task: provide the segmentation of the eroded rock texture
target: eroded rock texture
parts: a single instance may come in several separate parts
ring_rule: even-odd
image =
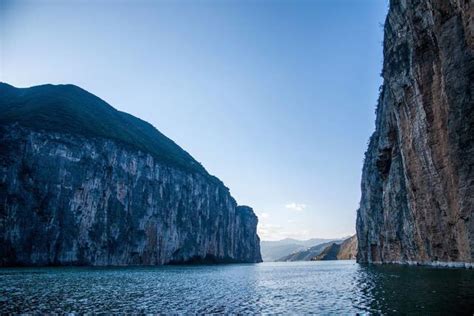
[[[216,178],[204,172],[192,172],[163,163],[151,154],[102,137],[88,137],[76,134],[37,130],[14,123],[0,125],[0,265],[124,265],[141,264],[148,265],[193,262],[261,262],[259,239],[256,233],[257,219],[251,208],[237,205],[226,187]],[[14,106],[23,107],[22,102],[15,102]],[[18,100],[23,100],[26,89]]]
[[[392,0],[385,24],[383,82],[376,114],[376,129],[370,140],[364,163],[362,182],[362,196],[357,220],[358,258],[359,262],[474,262],[474,107],[473,100],[474,54],[474,27],[473,0]]]

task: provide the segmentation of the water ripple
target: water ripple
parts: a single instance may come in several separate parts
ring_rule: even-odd
[[[474,270],[452,270],[416,267],[380,266],[361,266],[352,261],[273,263],[229,265],[111,268],[76,268],[0,269],[0,313],[105,313],[237,313],[241,314],[258,313],[298,313],[343,314],[370,313],[381,314],[404,313],[451,314],[472,314],[474,310]]]

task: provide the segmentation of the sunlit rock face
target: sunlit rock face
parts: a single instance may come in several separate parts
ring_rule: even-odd
[[[474,84],[474,23],[473,2],[464,0],[392,0],[385,24],[383,82],[376,114],[376,129],[370,140],[364,163],[362,181],[362,196],[357,218],[358,262],[399,262],[403,263],[474,262]]]
[[[155,265],[172,263],[205,262],[261,262],[259,239],[256,232],[257,218],[251,208],[237,205],[226,187],[216,178],[199,169],[194,172],[165,163],[149,153],[110,139],[25,127],[17,123],[0,125],[0,265]]]

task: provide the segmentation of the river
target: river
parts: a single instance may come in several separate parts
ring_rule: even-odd
[[[0,268],[0,313],[14,312],[39,313],[49,312],[102,313],[142,312],[155,313],[298,313],[341,314],[370,313],[391,314],[395,313],[454,314],[472,315],[474,311],[474,270],[387,265],[383,266],[364,266],[351,261],[322,261],[318,262],[300,262],[222,265],[105,268],[77,267],[25,268]]]

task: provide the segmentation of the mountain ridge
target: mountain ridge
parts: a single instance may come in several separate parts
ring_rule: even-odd
[[[282,258],[296,252],[304,250],[316,245],[327,242],[336,240],[338,239],[313,238],[305,240],[301,240],[290,238],[284,238],[284,239],[273,241],[261,241],[261,247],[262,257],[264,261],[277,261]]]
[[[73,84],[61,84],[57,85],[47,84],[23,88],[18,88],[4,82],[0,82],[0,93],[4,94],[0,101],[0,124],[17,123],[23,126],[35,129],[83,135],[87,137],[101,137],[114,140],[126,146],[150,153],[164,163],[193,172],[197,172],[214,178],[219,181],[216,177],[211,176],[200,163],[195,160],[191,155],[149,123],[128,113],[117,110],[101,98]]]

